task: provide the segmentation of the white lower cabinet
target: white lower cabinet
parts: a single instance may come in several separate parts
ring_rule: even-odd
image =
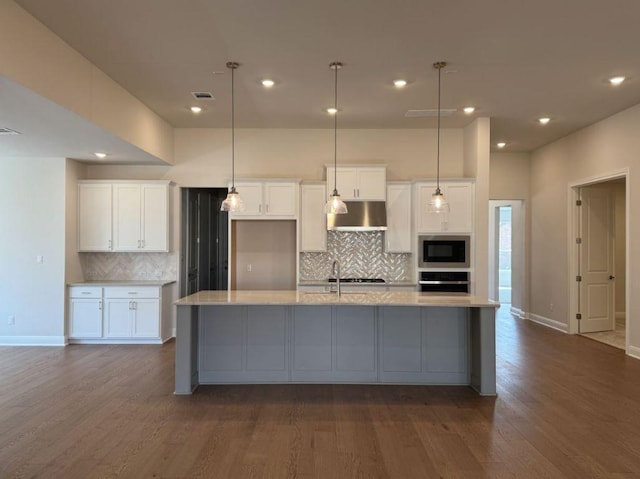
[[[168,293],[163,294],[163,286],[137,286],[91,287],[71,286],[69,290],[69,337],[72,342],[122,342],[130,343],[141,342],[161,343],[172,335],[167,327],[163,327],[163,317],[169,314],[171,306],[171,299]]]
[[[102,319],[103,311],[102,288],[90,287],[84,287],[82,288],[70,288],[69,301],[69,337],[76,338],[98,338],[102,337]]]

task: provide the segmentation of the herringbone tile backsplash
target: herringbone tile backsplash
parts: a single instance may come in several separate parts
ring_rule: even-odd
[[[412,255],[401,253],[385,253],[383,247],[384,236],[382,232],[345,232],[327,231],[327,252],[318,253],[304,252],[300,254],[300,280],[324,280],[333,276],[331,270],[333,260],[337,259],[340,263],[342,277],[381,278],[390,281],[410,280],[412,275]]]
[[[179,253],[81,253],[80,258],[85,280],[177,280]]]

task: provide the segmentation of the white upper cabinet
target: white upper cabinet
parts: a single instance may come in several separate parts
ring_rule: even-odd
[[[402,253],[408,253],[412,252],[412,246],[411,223],[412,219],[411,198],[411,184],[407,182],[405,183],[390,183],[387,187],[387,198],[386,202],[387,212],[387,229],[385,233],[385,252]]]
[[[324,252],[327,248],[327,236],[326,215],[324,212],[324,206],[327,200],[326,185],[324,184],[302,184],[300,188],[300,251],[307,251]]]
[[[78,251],[112,251],[112,185],[103,183],[78,184]]]
[[[280,217],[287,218],[296,217],[298,212],[298,192],[299,186],[298,182],[292,181],[243,181],[235,183],[236,189],[245,204],[245,211],[241,212],[230,213],[232,217],[267,217]]]
[[[79,251],[119,251],[142,252],[169,252],[169,182],[147,182],[143,183],[123,181],[124,182],[88,182],[79,184],[79,212],[78,219]]]
[[[446,214],[429,213],[427,207],[436,188],[436,182],[424,182],[416,183],[416,199],[418,203],[415,208],[416,214],[416,233],[438,233],[442,232],[461,233],[471,233],[473,229],[474,185],[473,181],[440,181],[440,188],[450,206],[450,212]]]
[[[360,167],[344,166],[338,166],[337,171],[337,189],[343,200],[377,200],[384,201],[386,194],[386,166],[364,166]],[[333,166],[326,167],[327,181],[327,189],[330,194],[334,188],[334,176],[335,170]]]

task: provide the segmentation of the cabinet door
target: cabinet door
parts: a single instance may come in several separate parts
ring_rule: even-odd
[[[139,184],[125,184],[113,184],[114,204],[114,216],[113,220],[114,228],[114,251],[139,251],[141,246],[141,197]]]
[[[395,184],[387,186],[387,224],[388,228],[385,234],[385,252],[408,253],[412,252],[411,217],[411,184]]]
[[[274,216],[295,216],[297,213],[297,193],[298,184],[292,183],[273,182],[264,184],[265,203],[263,212],[267,215]]]
[[[112,184],[98,184],[86,183],[78,185],[78,251],[111,251],[112,247]]]
[[[158,338],[160,335],[160,305],[159,300],[153,299],[138,299],[134,301],[131,301],[133,314],[132,329],[131,336],[141,338]]]
[[[408,307],[381,307],[380,312],[381,330],[381,367],[383,372],[410,372],[419,373],[422,369],[421,363],[422,359],[422,324],[420,308]]]
[[[169,191],[167,185],[151,185],[143,184],[141,187],[141,249],[145,251],[153,251],[164,252],[169,251],[169,230],[168,226],[169,216],[168,211]]]
[[[334,167],[328,167],[326,171],[327,177],[327,189],[329,196],[333,191],[335,185],[337,185],[338,192],[343,200],[352,200],[357,198],[357,169],[350,167],[337,167],[337,180],[334,175]]]
[[[245,206],[245,212],[240,212],[232,213],[232,217],[241,216],[254,216],[263,214],[263,187],[261,182],[236,182],[236,189],[243,201]]]
[[[287,308],[283,306],[247,306],[247,337],[246,342],[247,360],[246,367],[247,371],[281,371],[285,378],[287,371]]]
[[[104,336],[108,338],[131,338],[132,311],[131,306],[132,301],[128,299],[105,299],[104,329]]]
[[[102,337],[102,299],[76,299],[74,298],[70,300],[69,323],[69,338],[98,338]]]
[[[472,232],[473,225],[474,187],[473,183],[451,183],[446,185],[445,196],[450,205],[450,212],[448,215],[448,220],[444,227],[446,231],[460,233],[468,233]]]
[[[335,368],[338,373],[343,372],[343,379],[351,378],[365,380],[369,378],[376,381],[376,330],[374,308],[363,306],[342,306],[334,308],[336,321],[335,362]]]
[[[360,200],[379,200],[384,201],[386,196],[386,168],[382,167],[361,167],[357,169],[357,176],[356,197]]]
[[[327,200],[326,189],[326,185],[301,185],[301,192],[300,231],[300,251],[315,251],[324,252],[327,248],[326,214],[324,212],[324,206]]]

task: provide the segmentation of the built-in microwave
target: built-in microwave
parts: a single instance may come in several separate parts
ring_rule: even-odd
[[[448,236],[442,235],[420,235],[418,245],[418,268],[470,268],[470,236],[466,235],[452,235]]]

